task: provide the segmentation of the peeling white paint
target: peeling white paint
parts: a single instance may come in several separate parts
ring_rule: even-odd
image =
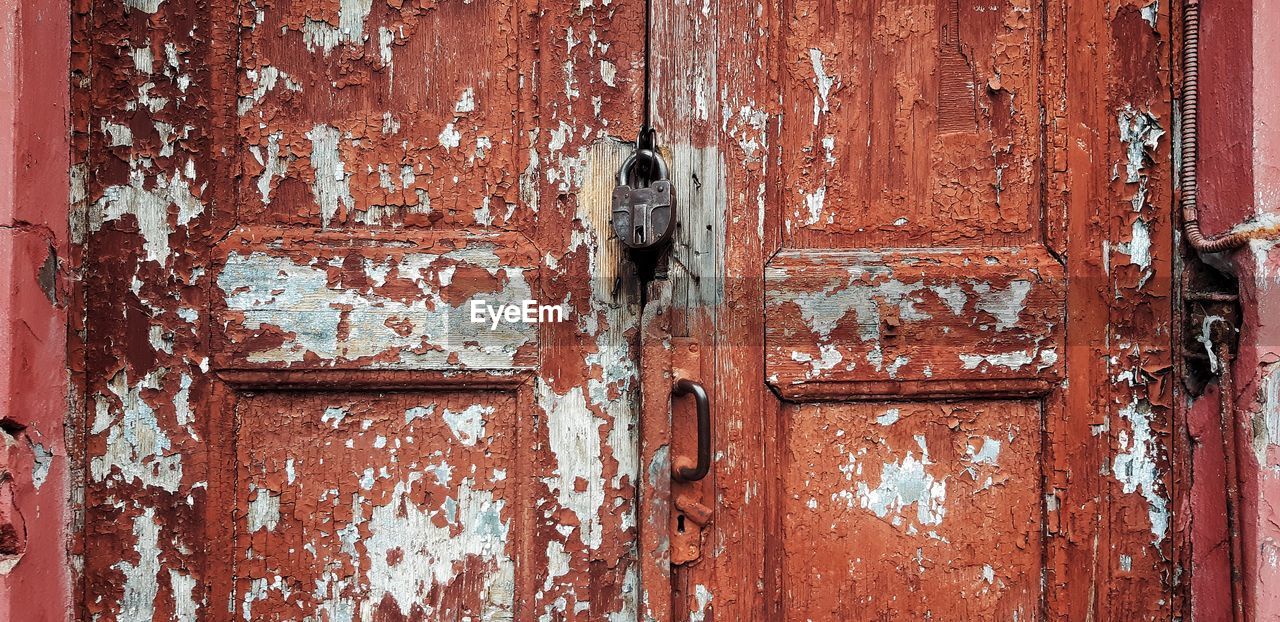
[[[1132,105],[1127,104],[1116,114],[1120,140],[1127,144],[1127,158],[1125,164],[1125,183],[1139,183],[1142,179],[1142,172],[1146,165],[1148,153],[1156,150],[1160,139],[1165,133],[1156,116],[1149,112],[1136,110]]]
[[[546,483],[556,492],[559,505],[572,511],[579,519],[578,533],[580,540],[591,549],[599,548],[603,536],[599,513],[604,501],[604,487],[600,432],[604,420],[594,415],[588,407],[582,387],[574,387],[561,396],[539,380],[538,399],[548,417],[547,424],[550,448],[556,459],[555,477],[547,479]],[[585,483],[580,490],[578,479]]]
[[[388,75],[388,90],[391,90],[394,84],[395,72],[393,56],[393,45],[395,38],[395,30],[381,25],[378,30],[378,38],[379,58]]]
[[[190,575],[169,568],[170,587],[173,595],[174,607],[172,618],[173,622],[195,622],[197,618],[197,604],[195,598],[196,579]]]
[[[900,409],[896,408],[891,408],[876,417],[876,422],[880,425],[885,426],[889,426],[897,422],[900,418]]]
[[[828,344],[819,345],[820,358],[815,358],[807,353],[793,350],[792,359],[802,364],[808,364],[810,368],[806,373],[806,377],[811,378],[817,377],[823,371],[833,368],[843,360],[843,356],[834,345]]]
[[[124,5],[129,8],[139,10],[145,13],[152,14],[156,13],[164,0],[124,0]]]
[[[159,527],[156,522],[154,508],[147,508],[133,518],[132,532],[136,540],[132,553],[136,554],[138,559],[137,564],[127,560],[119,562],[112,567],[121,572],[125,579],[122,597],[119,603],[119,619],[128,622],[150,622],[154,618],[155,600],[159,589],[158,576],[160,569]],[[132,557],[131,553],[125,556]]]
[[[1152,261],[1151,250],[1151,239],[1149,227],[1146,221],[1137,217],[1133,222],[1130,242],[1118,244],[1116,248],[1120,252],[1127,254],[1130,258],[1130,264],[1137,266],[1144,270],[1149,269]]]
[[[851,508],[855,506],[870,510],[882,519],[892,515],[892,523],[899,526],[904,509],[912,505],[916,505],[916,522],[921,525],[939,525],[945,515],[946,479],[938,480],[925,469],[930,463],[925,437],[916,434],[915,439],[920,449],[921,458],[917,460],[912,452],[908,451],[901,461],[882,463],[880,483],[873,489],[863,482],[858,482],[856,492],[840,491],[832,495],[832,501],[842,500]],[[848,477],[862,472],[862,468],[851,454],[849,468],[841,467]]]
[[[327,407],[321,417],[321,422],[330,424],[332,428],[337,429],[345,418],[350,413],[343,407]],[[406,423],[409,421],[406,418]]]
[[[713,597],[709,589],[704,584],[696,584],[694,594],[695,602],[697,609],[690,613],[690,622],[705,622],[708,605],[712,602]]]
[[[442,130],[438,136],[439,144],[447,151],[457,148],[460,144],[461,139],[461,135],[455,127],[455,123],[449,122]]]
[[[99,218],[90,220],[90,230],[96,232],[104,222],[117,221],[130,214],[135,217],[139,231],[143,238],[148,259],[165,267],[170,253],[169,236],[177,230],[170,225],[168,213],[171,206],[178,207],[176,226],[186,226],[204,212],[205,206],[192,192],[187,179],[177,173],[170,178],[162,174],[155,177],[149,185],[141,172],[135,171],[130,175],[130,185],[117,185],[108,187],[95,205],[95,210],[100,214]]]
[[[263,167],[263,171],[258,178],[257,187],[262,198],[263,204],[271,204],[272,181],[278,177],[282,179],[286,176],[289,165],[293,158],[291,153],[282,158],[280,147],[284,134],[281,130],[268,135],[267,151],[265,158],[261,157],[259,149],[255,146],[251,147],[251,151]]]
[[[263,488],[256,488],[254,497],[249,504],[246,518],[249,532],[253,533],[265,529],[269,531],[275,530],[280,518],[280,497]]]
[[[983,362],[993,366],[1004,367],[1013,371],[1019,370],[1035,361],[1035,353],[1031,350],[1022,350],[1009,352],[992,354],[970,354],[962,353],[958,356],[966,370],[976,369]]]
[[[409,424],[415,419],[428,417],[434,414],[435,406],[433,403],[433,405],[413,407],[406,410],[404,416],[404,420],[405,424]]]
[[[111,122],[103,118],[100,124],[103,134],[108,137],[107,147],[133,146],[133,135],[131,130],[128,126]]]
[[[475,94],[473,88],[469,87],[464,89],[454,107],[455,113],[460,114],[464,114],[472,112],[476,110]]]
[[[398,482],[388,503],[373,508],[367,523],[369,535],[364,541],[369,597],[359,605],[360,619],[371,620],[379,617],[375,612],[386,596],[390,596],[401,614],[407,616],[415,607],[422,607],[429,617],[437,613],[429,594],[453,583],[467,558],[480,558],[485,566],[485,576],[470,578],[482,599],[482,609],[476,612],[479,620],[511,620],[514,599],[514,563],[506,553],[509,525],[501,516],[506,502],[495,498],[492,492],[473,489],[471,479],[462,480],[453,501],[454,510],[422,508],[409,493],[420,474],[412,474],[407,482]]]
[[[817,91],[814,101],[814,125],[818,124],[820,113],[825,113],[829,111],[829,98],[830,92],[836,81],[836,77],[827,74],[824,67],[824,59],[822,51],[816,48],[811,48],[808,53],[814,74],[814,80]]]
[[[1168,531],[1169,521],[1168,501],[1161,494],[1162,480],[1157,462],[1160,443],[1152,429],[1152,411],[1150,402],[1143,398],[1136,398],[1120,409],[1119,416],[1130,423],[1130,429],[1119,432],[1117,441],[1120,449],[1114,460],[1112,469],[1125,494],[1139,492],[1148,504],[1148,513],[1155,544],[1159,546]]]
[[[975,451],[974,447],[970,445],[966,447],[967,453],[972,464],[983,464],[998,465],[998,461],[1002,446],[1001,440],[983,436],[981,447]]]
[[[314,174],[312,189],[316,203],[319,208],[323,226],[327,228],[336,216],[340,202],[350,211],[354,206],[354,200],[350,192],[348,176],[339,149],[340,130],[332,126],[317,123],[305,136],[312,142],[311,164]]]
[[[303,36],[305,45],[310,52],[320,47],[326,56],[340,43],[362,44],[365,38],[364,29],[365,22],[372,8],[373,0],[340,0],[338,22],[337,26],[307,17],[303,26]]]
[[[973,284],[973,290],[979,297],[976,308],[992,315],[996,320],[996,331],[1001,332],[1017,326],[1020,315],[1025,309],[1025,301],[1031,289],[1031,283],[1024,280],[1014,280],[1004,289],[994,289],[987,283],[977,283]]]
[[[141,485],[157,487],[172,493],[177,491],[182,479],[183,469],[180,454],[170,453],[172,446],[169,438],[160,426],[153,408],[140,396],[143,389],[158,389],[158,379],[164,371],[150,373],[139,383],[130,387],[123,371],[114,376],[108,385],[122,413],[120,420],[112,420],[105,400],[98,403],[98,418],[95,422],[95,434],[107,431],[106,447],[102,454],[93,457],[90,463],[90,473],[95,481],[104,482],[118,469],[121,482],[138,481]],[[97,429],[103,420],[110,421],[105,428]]]
[[[805,195],[805,203],[808,214],[805,224],[812,225],[818,223],[822,216],[827,188],[825,184],[820,186],[814,191]]]
[[[287,91],[302,92],[302,86],[285,72],[273,66],[267,65],[259,68],[246,70],[245,74],[248,80],[254,84],[254,89],[249,95],[240,97],[237,106],[237,112],[239,116],[243,116],[264,99],[278,85],[283,86]]]
[[[37,491],[41,488],[47,477],[51,468],[54,457],[53,452],[42,444],[33,440],[28,435],[28,444],[31,451],[33,461],[31,478],[33,486]]]
[[[472,405],[461,411],[454,411],[447,409],[443,412],[442,418],[450,429],[454,437],[466,446],[474,446],[479,438],[485,436],[485,423],[487,418],[493,414],[494,410],[492,406]]]
[[[607,86],[611,87],[615,86],[617,68],[612,62],[602,59],[600,62],[600,71],[601,79]]]
[[[469,368],[512,369],[518,349],[537,338],[537,325],[520,323],[501,324],[495,329],[469,322],[465,301],[455,306],[446,302],[428,274],[442,258],[481,267],[504,282],[505,289],[491,295],[500,300],[524,300],[534,298],[521,268],[503,265],[489,245],[474,245],[439,255],[415,254],[403,256],[395,266],[396,274],[418,286],[421,296],[409,301],[331,284],[324,265],[297,265],[287,258],[255,252],[248,255],[232,254],[217,279],[230,311],[242,314],[244,329],[274,326],[292,334],[278,349],[250,352],[249,359],[254,362],[297,361],[309,351],[326,360],[350,360],[380,355],[393,348],[399,349],[399,359],[371,361],[370,366],[448,369],[462,365]],[[348,331],[339,340],[339,326],[346,314]]]

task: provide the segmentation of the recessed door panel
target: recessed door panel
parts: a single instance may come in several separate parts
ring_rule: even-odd
[[[788,620],[884,619],[1031,620],[1039,606],[1042,504],[1038,471],[1041,437],[1039,404],[1025,401],[965,401],[946,404],[890,401],[881,403],[789,405],[783,409],[783,563],[783,606]]]
[[[515,599],[515,564],[519,549],[520,481],[529,474],[513,450],[519,433],[513,393],[461,391],[415,391],[390,393],[328,393],[262,392],[243,398],[237,408],[237,512],[234,563],[237,569],[234,605],[242,620],[361,619],[512,619]]]

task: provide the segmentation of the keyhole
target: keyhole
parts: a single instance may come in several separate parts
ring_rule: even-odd
[[[645,243],[645,233],[643,225],[636,225],[634,228],[634,239],[637,244],[641,244]]]
[[[681,514],[677,516],[677,532],[683,534],[685,531],[685,515]]]

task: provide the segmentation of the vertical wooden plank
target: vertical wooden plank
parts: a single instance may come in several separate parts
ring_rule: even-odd
[[[518,79],[529,99],[522,104],[525,158],[520,179],[521,201],[537,216],[519,229],[531,237],[544,255],[543,299],[568,304],[570,322],[543,326],[541,359],[535,389],[535,417],[542,425],[534,446],[546,456],[535,468],[533,497],[538,503],[529,532],[532,576],[537,578],[522,618],[562,620],[633,619],[638,615],[641,580],[636,548],[640,467],[638,418],[641,381],[637,365],[640,349],[640,291],[622,269],[624,256],[609,227],[610,203],[616,171],[628,151],[617,136],[635,136],[642,118],[645,8],[643,3],[523,0],[520,4],[530,33],[529,72]]]
[[[1176,583],[1171,456],[1173,424],[1173,366],[1173,302],[1176,211],[1173,194],[1173,155],[1172,60],[1170,6],[1135,0],[1110,6],[1107,28],[1112,50],[1109,103],[1113,114],[1114,160],[1118,172],[1111,177],[1108,221],[1103,232],[1107,240],[1110,289],[1112,295],[1107,380],[1110,396],[1112,440],[1110,478],[1112,505],[1109,515],[1112,547],[1103,563],[1111,570],[1112,610],[1128,618],[1170,618],[1174,612],[1173,591]]]
[[[701,343],[703,377],[712,399],[715,436],[712,474],[700,484],[704,504],[715,509],[711,523],[704,531],[701,561],[676,569],[676,619],[766,620],[764,547],[773,530],[766,517],[771,504],[764,438],[772,431],[772,396],[763,383],[762,266],[772,250],[764,245],[764,213],[769,197],[765,181],[774,131],[775,94],[770,88],[773,3],[766,2],[713,1],[698,3],[657,0],[651,4],[651,114],[675,177],[681,226],[677,231],[672,272],[677,323],[672,331]]]
[[[640,456],[641,480],[638,504],[640,584],[642,594],[638,619],[648,622],[666,622],[672,620],[671,549],[669,526],[671,518],[671,412],[672,363],[671,322],[671,281],[658,280],[650,283],[641,325],[641,375]]]
[[[1115,6],[1098,3],[1070,3],[1062,14],[1066,48],[1066,104],[1062,114],[1067,137],[1065,174],[1056,176],[1066,194],[1068,217],[1066,254],[1071,282],[1068,294],[1068,375],[1063,406],[1049,410],[1054,431],[1049,481],[1062,493],[1051,502],[1060,518],[1049,521],[1058,541],[1050,558],[1049,614],[1074,619],[1159,619],[1173,616],[1175,573],[1170,501],[1171,350],[1173,230],[1170,134],[1172,125],[1167,8],[1140,2]]]

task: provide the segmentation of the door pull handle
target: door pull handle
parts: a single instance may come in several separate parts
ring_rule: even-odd
[[[673,395],[678,397],[690,394],[694,395],[697,415],[697,464],[691,467],[686,457],[677,458],[673,463],[673,476],[677,481],[690,482],[698,481],[704,478],[710,470],[711,462],[712,441],[711,418],[709,399],[705,390],[699,382],[683,378],[676,381],[673,386]]]

